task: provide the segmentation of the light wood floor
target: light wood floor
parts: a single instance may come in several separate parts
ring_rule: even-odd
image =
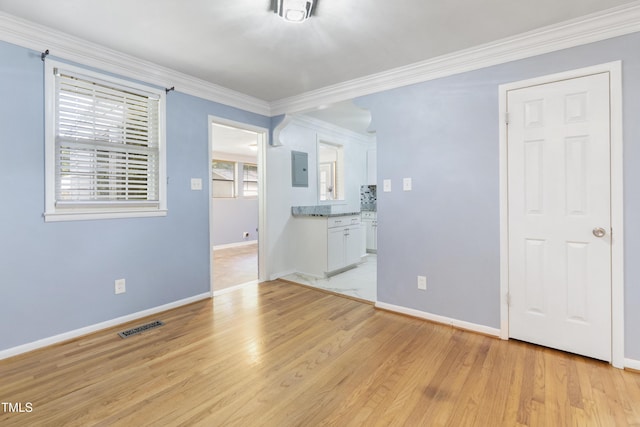
[[[607,364],[515,341],[504,341],[378,310],[372,306],[300,286],[276,281],[250,287],[149,318],[166,321],[166,326],[121,340],[113,329],[0,362],[0,402],[32,402],[32,413],[10,414],[0,412],[1,426],[141,426],[145,425],[164,426],[441,426],[623,426],[640,424],[640,374],[614,369]]]
[[[258,279],[258,247],[257,243],[246,245],[216,250],[213,252],[214,262],[213,269],[214,277],[213,279],[214,291],[218,291],[223,289],[253,281]]]

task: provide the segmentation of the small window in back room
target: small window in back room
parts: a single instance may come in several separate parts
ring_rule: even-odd
[[[234,198],[236,193],[235,188],[235,172],[236,166],[235,162],[219,160],[212,160],[212,192],[214,198]]]
[[[243,164],[243,197],[258,197],[258,180],[257,165],[253,164]]]

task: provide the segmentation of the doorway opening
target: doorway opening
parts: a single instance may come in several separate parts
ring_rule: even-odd
[[[264,155],[269,130],[215,117],[209,117],[209,166],[210,192],[209,196],[211,293],[215,296],[251,284],[256,284],[266,278],[265,259],[265,239],[259,230],[265,230],[265,166]]]
[[[333,215],[343,215],[350,226],[344,230],[332,221],[300,217],[292,220],[297,236],[316,229],[315,223],[323,221],[325,228],[315,247],[326,244],[328,248],[313,253],[308,249],[298,251],[292,256],[291,271],[283,277],[287,280],[326,290],[369,302],[377,301],[377,184],[376,141],[375,131],[371,127],[371,113],[348,100],[289,117],[286,125],[291,131],[282,134],[281,143],[310,153],[309,190],[297,190],[296,198],[307,204],[317,201],[315,208]],[[300,203],[292,199],[293,206]]]

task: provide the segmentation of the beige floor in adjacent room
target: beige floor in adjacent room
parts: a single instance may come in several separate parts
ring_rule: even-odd
[[[377,256],[369,253],[357,267],[337,275],[327,278],[316,278],[297,273],[288,275],[282,278],[289,281],[373,302],[377,300],[376,272],[377,268]],[[214,250],[214,291],[219,292],[240,285],[258,280],[258,247],[257,243],[246,245]]]
[[[258,246],[256,242],[251,244],[235,247],[214,250],[214,264],[213,268],[214,276],[214,291],[220,291],[235,286],[258,280]]]

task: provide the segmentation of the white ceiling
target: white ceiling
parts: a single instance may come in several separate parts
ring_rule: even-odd
[[[258,133],[220,124],[212,124],[213,140],[213,153],[222,153],[232,155],[221,160],[247,160],[257,164],[257,153]]]
[[[61,31],[269,102],[414,63],[518,34],[631,2],[627,0],[355,0],[319,0],[316,16],[302,24],[287,23],[269,10],[270,0],[5,0],[0,0],[0,11]]]

